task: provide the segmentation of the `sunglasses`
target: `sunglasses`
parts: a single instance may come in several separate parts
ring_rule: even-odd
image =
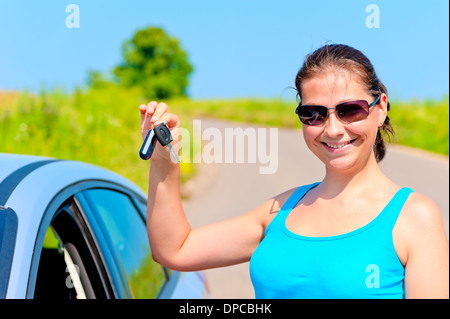
[[[318,105],[299,105],[296,109],[295,113],[298,114],[300,120],[303,124],[312,126],[324,124],[328,117],[330,109],[334,109],[338,118],[345,123],[350,123],[366,119],[369,114],[370,108],[378,102],[381,96],[379,96],[370,104],[364,100],[350,101],[342,103],[333,108],[327,108],[326,106]]]

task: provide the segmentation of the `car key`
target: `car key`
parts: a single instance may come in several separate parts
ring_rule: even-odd
[[[156,139],[163,146],[168,146],[172,155],[177,163],[181,163],[178,156],[170,144],[173,140],[171,133],[167,125],[167,122],[163,122],[157,126],[152,130],[150,130],[145,139],[140,151],[140,157],[145,160],[148,160],[151,156],[153,152],[154,148],[156,144]]]
[[[166,146],[167,145],[169,147],[170,151],[174,158],[176,162],[176,163],[180,163],[179,157],[178,156],[173,148],[170,143],[174,140],[171,133],[167,125],[167,122],[163,122],[154,128],[155,135],[158,140],[162,146]]]

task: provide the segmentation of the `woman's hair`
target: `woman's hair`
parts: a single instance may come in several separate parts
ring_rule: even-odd
[[[375,98],[382,93],[387,94],[387,89],[377,76],[373,66],[369,59],[360,51],[349,46],[340,44],[329,44],[321,47],[312,53],[306,56],[305,60],[302,67],[298,72],[295,80],[295,84],[300,101],[302,97],[302,84],[304,80],[311,78],[318,74],[331,70],[344,70],[352,73],[356,73],[371,95]],[[379,162],[384,158],[386,151],[386,146],[381,131],[389,137],[389,134],[394,135],[393,127],[391,126],[389,117],[387,116],[383,124],[378,130],[374,146],[374,150],[376,161]],[[387,102],[387,110],[389,111],[391,103]]]

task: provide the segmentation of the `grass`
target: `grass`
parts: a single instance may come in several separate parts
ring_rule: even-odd
[[[440,154],[449,155],[449,99],[446,97],[439,101],[428,100],[422,101],[415,100],[408,102],[396,102],[392,103],[392,107],[389,115],[392,120],[392,124],[396,132],[396,143],[413,147],[419,148]]]
[[[0,152],[29,154],[84,161],[101,166],[121,174],[134,182],[145,191],[147,190],[148,170],[149,163],[139,159],[138,152],[142,141],[139,128],[140,119],[138,107],[141,103],[146,103],[138,89],[124,89],[111,85],[86,91],[76,90],[72,95],[57,89],[35,95],[24,92],[0,92]],[[294,113],[295,104],[280,100],[249,99],[229,100],[201,100],[175,99],[167,102],[171,111],[180,117],[183,127],[191,130],[192,119],[203,117],[215,117],[233,121],[280,127],[300,128],[300,124]],[[447,97],[437,101],[393,101],[390,116],[396,132],[397,139],[395,143],[421,148],[432,152],[449,155],[449,102]],[[194,165],[187,163],[181,163],[182,183],[195,173]]]

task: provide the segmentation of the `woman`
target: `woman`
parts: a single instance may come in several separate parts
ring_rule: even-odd
[[[158,262],[174,270],[188,271],[219,267],[250,261],[250,271],[257,298],[448,298],[449,249],[439,208],[431,199],[395,184],[381,172],[378,163],[385,155],[385,147],[381,132],[393,132],[387,114],[390,107],[386,89],[377,76],[370,61],[358,50],[344,45],[325,45],[306,57],[304,64],[297,75],[295,83],[301,102],[296,112],[303,124],[303,133],[307,146],[326,165],[326,175],[321,182],[295,188],[278,195],[245,214],[231,219],[192,229],[184,214],[180,196],[180,166],[171,161],[168,149],[158,145],[153,153],[150,171],[147,215],[148,233],[153,255]],[[179,139],[180,120],[176,115],[169,113],[167,104],[152,102],[140,107],[142,136],[145,137],[149,129],[166,120],[176,143]]]

